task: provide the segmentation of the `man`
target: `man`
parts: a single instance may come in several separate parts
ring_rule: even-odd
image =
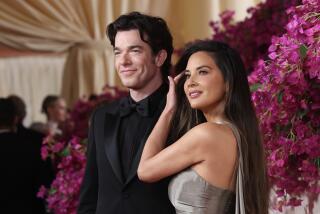
[[[44,214],[45,212],[43,201],[36,197],[40,185],[45,184],[43,179],[46,172],[44,167],[44,163],[41,159],[40,152],[40,145],[25,136],[15,132],[16,128],[15,125],[18,120],[14,103],[10,98],[0,98],[0,143],[1,147],[0,154],[0,169],[1,173],[0,180],[0,190],[1,188],[0,198],[1,210],[5,213],[18,214],[22,213],[29,214]]]
[[[25,103],[23,99],[16,95],[10,95],[7,99],[11,100],[14,106],[15,114],[15,132],[18,137],[23,140],[19,141],[24,144],[28,144],[28,146],[32,151],[28,158],[33,157],[36,161],[33,165],[34,172],[37,172],[37,176],[34,176],[32,188],[33,188],[34,207],[33,214],[40,213],[46,213],[45,208],[45,204],[44,200],[36,196],[37,192],[38,192],[41,185],[49,187],[51,183],[54,178],[54,172],[52,164],[50,159],[42,160],[41,155],[41,150],[42,142],[45,136],[45,135],[39,132],[25,127],[23,123],[27,113],[27,108]]]
[[[78,213],[83,214],[130,214],[150,214],[175,213],[174,209],[169,200],[167,191],[168,185],[168,179],[152,184],[142,183],[137,176],[137,169],[144,144],[165,105],[166,95],[169,86],[165,83],[171,66],[172,42],[172,37],[164,20],[160,18],[141,14],[136,12],[121,16],[107,27],[107,34],[114,49],[116,70],[124,86],[129,87],[129,96],[105,106],[98,108],[93,114],[90,126],[87,165],[81,191]]]
[[[26,105],[22,98],[16,95],[11,95],[7,97],[13,102],[15,111],[16,119],[17,119],[16,124],[16,133],[17,133],[24,138],[32,139],[34,141],[42,143],[42,141],[45,136],[45,135],[41,133],[31,129],[25,127],[23,123],[27,113]]]

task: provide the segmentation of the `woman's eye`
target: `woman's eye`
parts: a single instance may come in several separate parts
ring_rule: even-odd
[[[184,75],[187,79],[190,78],[190,73],[184,73]]]
[[[205,70],[201,70],[200,69],[199,74],[204,75],[208,73],[209,72]]]

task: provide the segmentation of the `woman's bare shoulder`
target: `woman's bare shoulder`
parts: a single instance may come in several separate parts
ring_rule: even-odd
[[[200,140],[206,145],[207,144],[214,147],[217,146],[226,146],[226,144],[234,144],[236,140],[230,127],[224,124],[219,124],[210,122],[206,122],[196,126],[189,131],[189,135],[194,136]]]

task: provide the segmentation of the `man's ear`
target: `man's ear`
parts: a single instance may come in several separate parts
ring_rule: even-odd
[[[165,61],[167,57],[167,52],[163,49],[159,51],[155,58],[155,62],[156,66],[161,67]]]

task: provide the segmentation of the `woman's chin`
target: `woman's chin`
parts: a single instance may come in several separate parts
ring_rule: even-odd
[[[190,107],[195,110],[201,110],[199,107],[199,105],[193,104],[191,104]]]

